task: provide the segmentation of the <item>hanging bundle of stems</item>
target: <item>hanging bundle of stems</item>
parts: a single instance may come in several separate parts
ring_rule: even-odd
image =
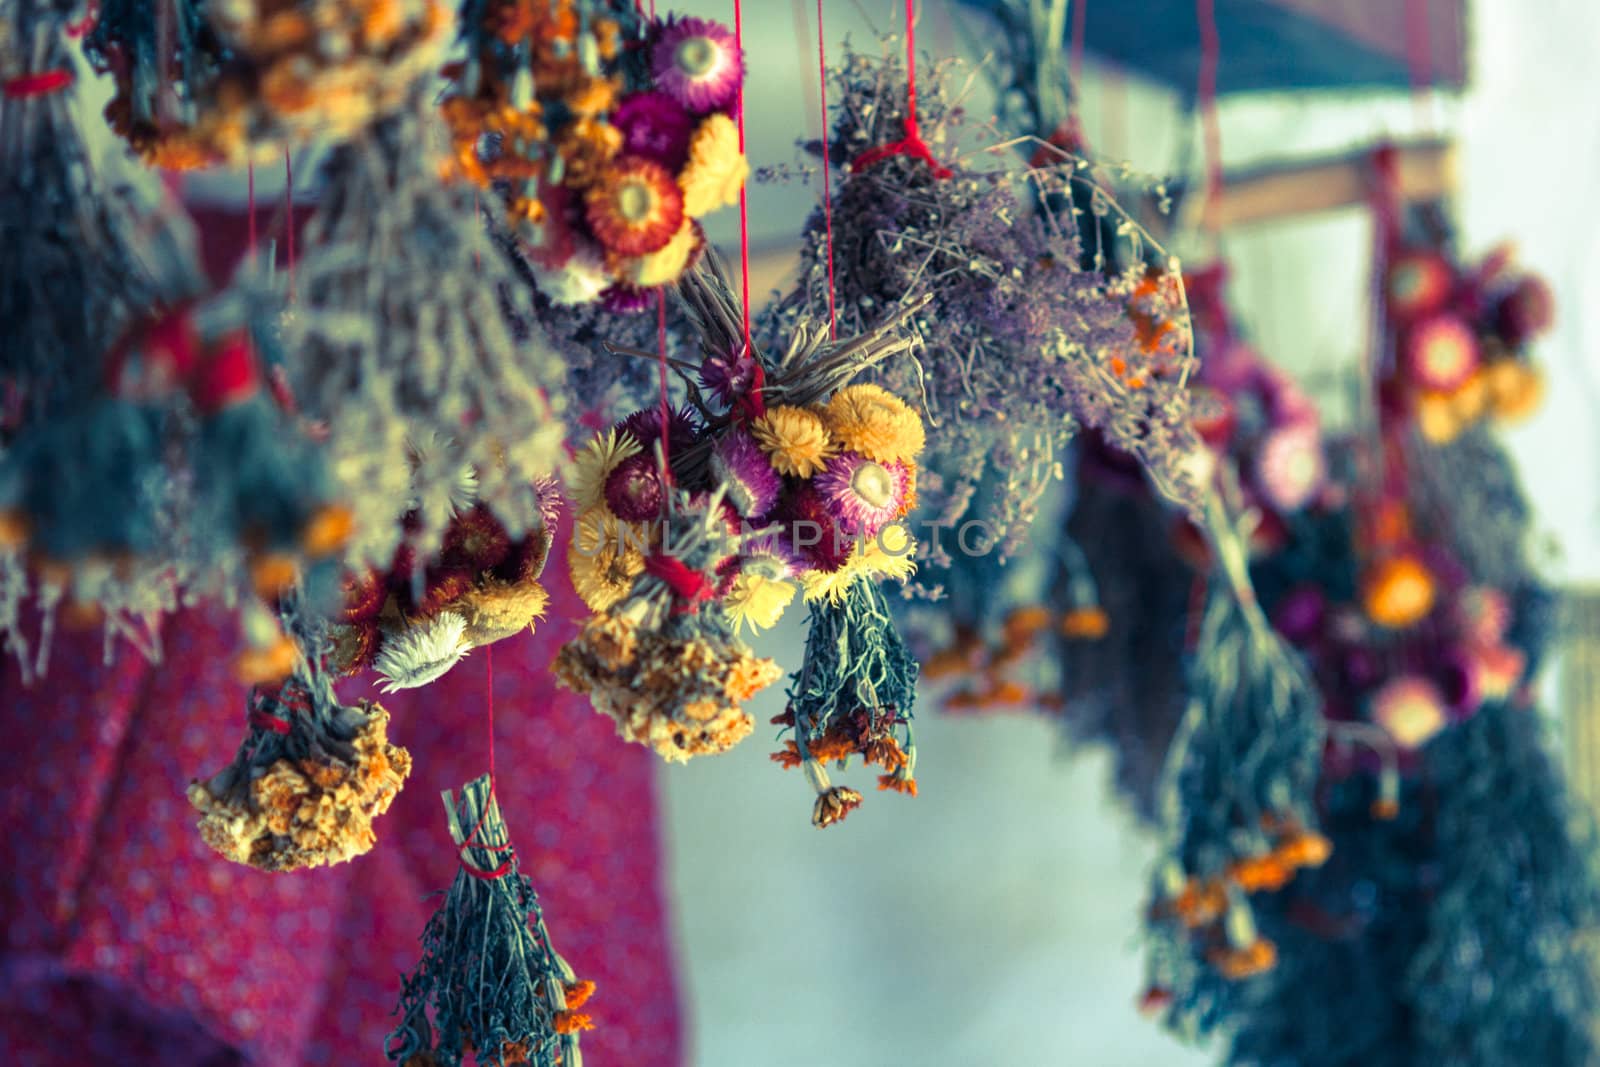
[[[570,965],[554,950],[532,882],[521,872],[487,774],[463,786],[458,800],[450,790],[442,793],[451,833],[461,864],[451,886],[422,933],[423,957],[416,971],[404,979],[398,1012],[403,1020],[387,1041],[387,1059],[412,1067],[457,1067],[470,1051],[478,1063],[498,1066],[582,1067],[579,1034],[593,1026],[588,1016],[576,1012],[595,989],[592,981],[579,981]]]

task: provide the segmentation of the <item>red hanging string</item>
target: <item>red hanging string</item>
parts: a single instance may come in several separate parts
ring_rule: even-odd
[[[63,90],[73,83],[73,73],[67,69],[53,69],[19,76],[5,81],[3,87],[3,93],[6,99],[25,99],[46,95]]]
[[[915,0],[905,0],[906,30],[906,52],[908,78],[906,115],[904,121],[904,137],[897,141],[871,149],[857,157],[851,165],[852,172],[860,171],[884,159],[897,155],[904,155],[927,163],[935,177],[942,180],[951,177],[953,172],[938,162],[920,134],[916,103],[915,38]]]
[[[253,263],[257,245],[257,218],[255,194],[254,166],[253,160],[247,163],[247,245],[248,257]]]
[[[296,221],[294,211],[292,158],[287,147],[284,152],[285,172],[285,189],[284,198],[286,223],[285,228],[286,262],[289,284],[289,300],[294,300],[295,240]]]
[[[1429,91],[1432,80],[1432,44],[1430,34],[1430,10],[1427,0],[1407,0],[1406,14],[1406,31],[1407,55],[1414,106],[1419,126],[1425,130],[1431,129],[1433,116]]]
[[[1220,43],[1215,12],[1215,0],[1195,0],[1201,48],[1199,62],[1196,99],[1202,122],[1206,164],[1205,187],[1205,207],[1208,215],[1213,211],[1220,196],[1223,184],[1221,133],[1217,110],[1217,80],[1220,55]]]
[[[84,36],[93,28],[97,21],[99,13],[98,3],[89,3],[84,15],[79,21],[69,24],[65,29],[66,36],[70,38],[78,38]]]
[[[739,201],[740,223],[743,329],[746,354],[752,352],[751,335],[751,302],[749,256],[749,238],[746,188],[741,185]],[[744,79],[741,78],[738,91],[737,108],[739,147],[741,155],[746,155]],[[742,60],[744,54],[742,31],[742,0],[733,0],[734,29],[737,50]],[[758,398],[760,384],[758,380],[756,394]]]
[[[825,223],[830,340],[837,340],[834,247],[831,213],[831,163],[828,138],[829,120],[827,85],[828,77],[825,43],[823,0],[816,0],[817,14],[821,145],[822,155],[822,195]]]
[[[485,645],[486,707],[489,773],[489,795],[475,825],[465,837],[458,851],[458,860],[462,869],[471,876],[486,881],[495,880],[510,872],[513,861],[508,857],[492,870],[483,871],[468,861],[467,854],[468,848],[476,848],[493,853],[508,852],[511,847],[508,842],[497,845],[489,845],[474,841],[485,822],[490,804],[495,800],[496,770],[494,740],[494,682],[492,644]]]
[[[1071,113],[1069,117],[1068,134],[1071,150],[1088,153],[1088,142],[1083,128],[1081,99],[1083,67],[1085,50],[1087,0],[1072,0],[1072,20],[1069,59],[1069,84]]]

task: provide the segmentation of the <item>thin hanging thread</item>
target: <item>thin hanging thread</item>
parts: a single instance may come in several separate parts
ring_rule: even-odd
[[[1196,9],[1200,41],[1200,53],[1197,84],[1197,103],[1202,123],[1206,163],[1204,207],[1208,216],[1215,210],[1222,191],[1223,175],[1221,134],[1217,108],[1217,91],[1220,44],[1215,12],[1215,0],[1197,0]]]
[[[489,772],[489,792],[476,823],[464,837],[458,851],[458,861],[462,869],[471,876],[486,881],[495,880],[510,872],[513,860],[508,857],[492,870],[484,871],[468,861],[468,848],[476,848],[493,853],[509,852],[511,847],[509,841],[498,845],[491,845],[474,841],[486,821],[490,805],[495,802],[496,772],[494,737],[494,681],[492,644],[484,645],[485,657],[487,737]]]
[[[285,174],[285,229],[286,263],[289,285],[289,300],[293,301],[295,294],[294,282],[295,262],[295,232],[296,228],[293,195],[293,177],[292,158],[287,147],[284,152]]]
[[[254,165],[252,160],[247,163],[247,245],[248,257],[253,265],[257,246],[257,218],[255,194]]]
[[[839,340],[839,314],[834,302],[833,267],[833,192],[828,174],[833,168],[833,162],[828,153],[828,39],[822,28],[822,0],[817,0],[817,90],[822,109],[822,222],[828,245],[828,341]]]
[[[746,187],[741,185],[739,200],[741,256],[743,331],[746,354],[753,351],[751,340],[751,304],[749,254],[749,237]],[[737,105],[739,149],[742,156],[746,155],[744,77],[740,78]],[[736,49],[742,61],[744,55],[742,28],[742,0],[733,0],[733,8]]]
[[[1429,90],[1432,80],[1432,44],[1430,34],[1430,12],[1427,0],[1408,0],[1406,10],[1406,32],[1408,61],[1414,108],[1420,128],[1425,132],[1431,131],[1433,124],[1433,109]]]
[[[936,160],[920,133],[916,102],[915,35],[915,0],[905,0],[907,81],[907,106],[903,126],[905,135],[900,140],[868,150],[856,158],[851,165],[852,172],[860,171],[877,162],[896,155],[902,155],[921,160],[929,166],[934,176],[939,179],[951,178],[953,172]]]
[[[1088,154],[1088,143],[1082,120],[1081,96],[1083,81],[1083,68],[1085,49],[1087,0],[1072,0],[1072,20],[1069,59],[1069,135],[1076,143],[1071,146],[1073,150]]]

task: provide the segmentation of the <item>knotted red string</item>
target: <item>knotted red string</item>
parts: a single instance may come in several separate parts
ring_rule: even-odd
[[[920,134],[916,101],[915,43],[915,0],[905,0],[907,69],[908,75],[906,115],[903,126],[905,136],[900,140],[868,150],[856,158],[850,166],[853,174],[887,158],[901,154],[926,163],[935,178],[943,180],[953,176],[953,172],[937,161]]]
[[[8,99],[26,99],[50,94],[66,88],[72,84],[74,79],[72,72],[66,69],[54,69],[35,73],[22,75],[5,81],[3,85],[3,94]]]
[[[485,881],[493,881],[510,873],[514,860],[509,857],[491,870],[485,871],[469,861],[468,851],[474,848],[493,853],[510,852],[510,842],[494,845],[474,841],[484,826],[490,806],[495,800],[494,700],[493,645],[485,645],[486,703],[489,773],[489,794],[475,824],[464,837],[458,852],[458,862],[461,869],[470,876]]]
[[[84,36],[93,28],[97,21],[99,13],[98,3],[90,3],[82,19],[75,23],[69,24],[65,29],[65,34],[70,38],[76,38]]]
[[[697,610],[700,604],[714,599],[716,592],[715,584],[702,573],[694,570],[675,557],[657,553],[645,559],[644,569],[647,573],[663,581],[673,593],[675,601],[673,614],[686,614]]]

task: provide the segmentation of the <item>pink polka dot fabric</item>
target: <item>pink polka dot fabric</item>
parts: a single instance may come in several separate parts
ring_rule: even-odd
[[[391,739],[411,750],[416,766],[400,797],[378,824],[375,850],[336,868],[273,875],[227,863],[201,843],[183,790],[192,777],[212,774],[231,759],[244,729],[244,690],[229,675],[234,637],[215,617],[191,610],[166,623],[164,662],[152,666],[125,648],[104,666],[99,633],[59,636],[46,679],[25,690],[10,662],[0,676],[0,771],[6,832],[1,839],[0,1062],[43,1067],[99,1062],[180,1067],[310,1067],[383,1063],[383,1038],[393,1026],[401,974],[415,965],[423,925],[456,867],[439,794],[487,771],[485,655],[479,650],[433,686],[378,698],[392,712]],[[553,604],[540,630],[494,646],[497,792],[524,870],[535,883],[557,948],[599,990],[586,1008],[599,1027],[583,1039],[586,1062],[596,1066],[665,1067],[681,1062],[677,1002],[660,877],[653,756],[616,738],[611,723],[556,685],[545,667],[583,613],[558,556],[546,571]],[[365,690],[341,687],[349,700]]]

